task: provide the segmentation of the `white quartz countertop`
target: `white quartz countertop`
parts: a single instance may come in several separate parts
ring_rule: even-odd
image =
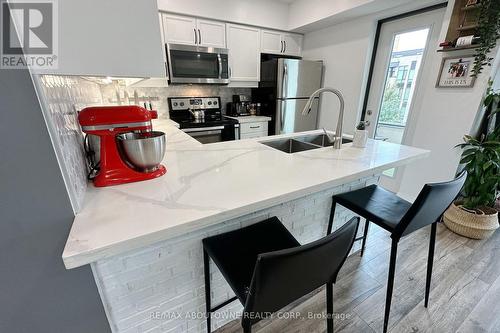
[[[327,147],[291,154],[287,154],[260,143],[277,137],[241,140],[204,145],[178,129],[171,120],[154,120],[153,128],[167,133],[167,151],[163,162],[168,172],[158,179],[103,188],[96,188],[90,184],[87,192],[82,211],[76,215],[62,256],[65,265],[68,269],[78,267],[98,260],[184,234],[230,219],[238,217],[366,176],[425,157],[429,152],[421,149],[379,141],[369,140],[367,148],[355,148],[346,143],[340,151]],[[299,136],[303,132],[285,136]],[[306,133],[321,133],[321,131],[312,131]]]
[[[237,120],[240,123],[262,122],[267,122],[271,120],[271,117],[263,116],[241,116],[237,117],[233,116],[224,116],[224,117]]]

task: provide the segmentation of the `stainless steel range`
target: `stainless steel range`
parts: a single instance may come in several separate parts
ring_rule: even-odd
[[[170,118],[179,124],[181,130],[187,133],[202,143],[211,143],[224,141],[239,140],[239,125],[237,121],[223,117],[222,113],[220,97],[214,97],[172,97],[168,99]]]

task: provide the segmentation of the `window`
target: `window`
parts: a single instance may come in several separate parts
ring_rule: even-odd
[[[409,108],[411,101],[418,69],[427,41],[429,29],[427,28],[398,34],[394,37],[393,46],[390,63],[387,69],[387,75],[382,100],[379,111],[375,137],[385,138],[390,142],[401,143],[408,116]]]

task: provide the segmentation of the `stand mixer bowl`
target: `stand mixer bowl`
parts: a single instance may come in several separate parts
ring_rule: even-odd
[[[117,135],[116,139],[119,148],[125,161],[135,169],[142,172],[151,172],[157,170],[157,169],[165,154],[166,142],[166,137],[164,132],[156,131],[152,131],[148,132],[130,132]]]

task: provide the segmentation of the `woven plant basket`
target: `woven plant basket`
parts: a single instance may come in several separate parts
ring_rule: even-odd
[[[443,216],[444,224],[452,231],[458,234],[469,238],[478,239],[484,239],[491,236],[499,226],[498,213],[495,209],[490,209],[483,214],[472,212],[462,209],[460,204],[454,202],[446,211]]]

